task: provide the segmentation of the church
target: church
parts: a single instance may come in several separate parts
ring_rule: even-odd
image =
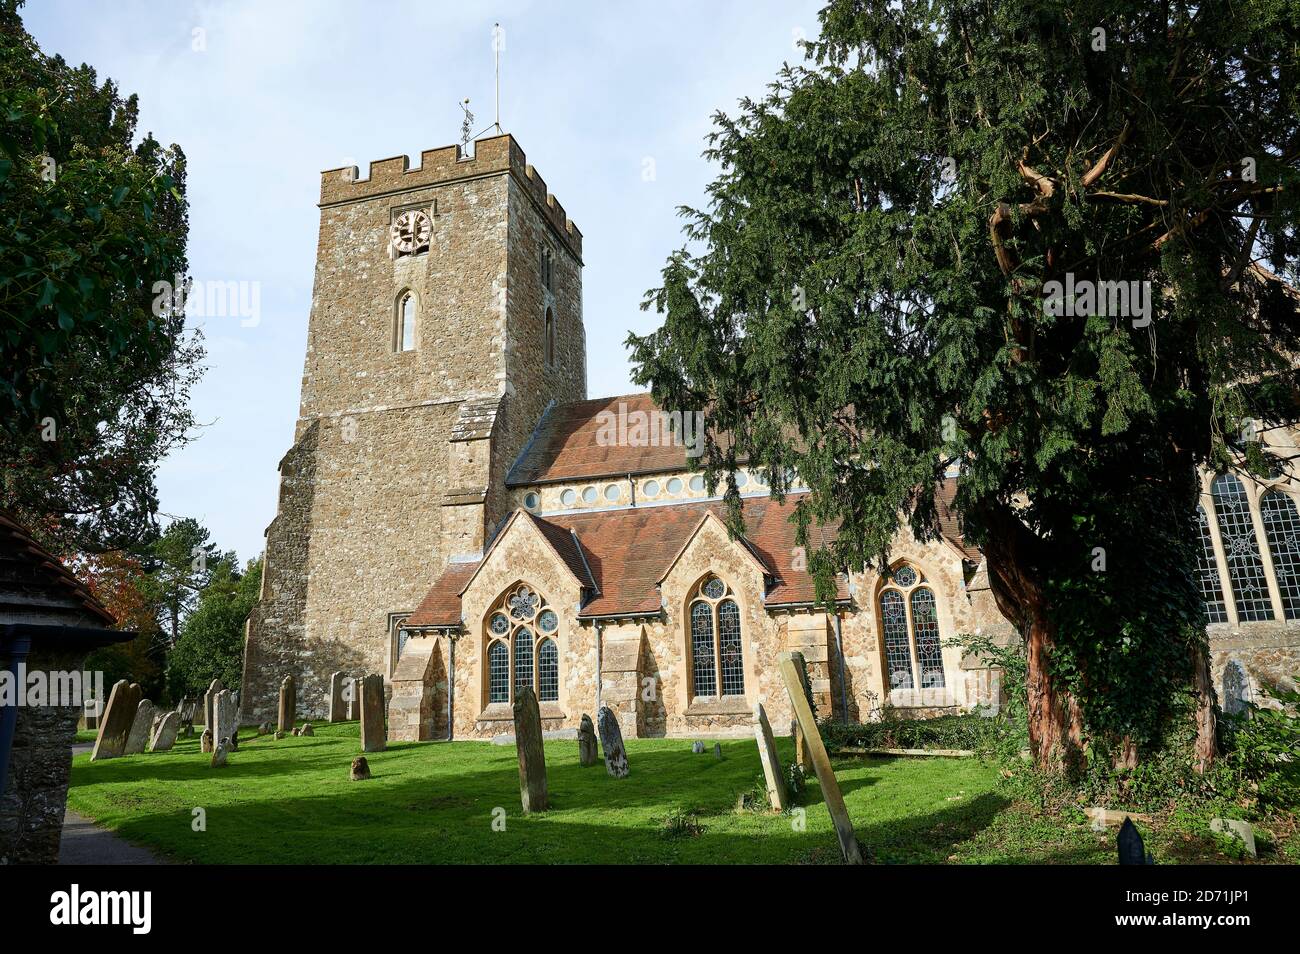
[[[776,667],[779,653],[799,650],[807,661],[817,716],[866,722],[887,713],[918,718],[1000,705],[1001,674],[954,644],[963,633],[1017,639],[995,605],[982,555],[965,541],[950,503],[958,476],[947,474],[939,487],[941,538],[921,543],[904,530],[892,546],[890,571],[843,573],[833,606],[815,604],[812,578],[790,522],[799,487],[780,505],[769,497],[761,468],[738,471],[747,532],[734,540],[724,526],[722,503],[689,466],[698,449],[698,421],[657,408],[646,393],[588,399],[582,288],[582,235],[510,134],[423,152],[416,168],[403,156],[322,173],[319,240],[295,443],[281,460],[278,513],[267,529],[261,596],[247,622],[241,722],[273,720],[280,679],[294,674],[301,718],[324,716],[332,672],[384,676],[390,740],[486,739],[513,730],[512,700],[521,686],[535,690],[546,730],[572,729],[603,705],[616,712],[625,737],[749,735],[757,702],[781,732],[793,719]],[[1300,483],[1288,476],[1298,436],[1292,427],[1268,427],[1260,435],[1280,465],[1267,483],[1233,473],[1203,476],[1200,575],[1220,704],[1236,708],[1300,671]]]

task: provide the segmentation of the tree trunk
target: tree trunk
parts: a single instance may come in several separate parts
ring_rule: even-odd
[[[1192,648],[1193,682],[1197,698],[1195,715],[1197,730],[1194,752],[1194,759],[1197,772],[1203,774],[1213,763],[1216,753],[1216,731],[1215,698],[1207,648],[1198,640]]]
[[[1028,607],[1026,631],[1028,730],[1031,753],[1038,768],[1045,771],[1055,771],[1067,765],[1082,750],[1082,715],[1079,707],[1069,695],[1054,684],[1049,669],[1050,650],[1054,643],[1054,630],[1040,605]]]

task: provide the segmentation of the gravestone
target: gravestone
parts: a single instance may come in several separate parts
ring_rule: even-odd
[[[702,740],[695,740],[692,745],[692,754],[703,754],[705,750],[705,746]]]
[[[348,680],[348,690],[345,695],[348,714],[347,721],[359,721],[361,717],[360,679],[353,677]]]
[[[282,740],[285,736],[285,732],[277,729],[274,734],[274,740]]]
[[[133,755],[143,753],[148,743],[153,725],[153,719],[156,707],[150,700],[144,699],[138,704],[135,716],[123,750],[123,755]]]
[[[806,775],[814,774],[815,770],[804,734],[797,717],[792,724],[792,733],[795,745],[795,763],[801,767]],[[793,653],[800,658],[797,669],[810,711],[812,707],[812,695],[805,662],[801,653]]]
[[[211,768],[223,767],[227,765],[228,749],[226,745],[218,743],[213,752],[210,764]]]
[[[806,670],[802,653],[783,652],[779,656],[779,668],[796,718],[805,740],[805,744],[822,792],[823,799],[832,818],[844,860],[850,864],[863,864],[864,860],[826,750],[819,734],[808,698]]]
[[[717,760],[723,760],[723,752],[720,743],[715,743],[714,750],[714,755]]]
[[[214,748],[213,743],[213,733],[211,728],[206,727],[200,737],[201,753],[212,753]]]
[[[306,737],[314,737],[314,728],[309,722],[301,727],[300,735]]]
[[[529,686],[517,689],[513,707],[513,714],[519,770],[519,777],[522,809],[525,814],[547,810],[548,804],[547,781],[539,704],[535,694]]]
[[[368,780],[372,777],[368,763],[364,756],[358,756],[353,759],[350,772],[350,781]]]
[[[629,771],[628,762],[621,732],[616,716],[607,706],[601,706],[597,714],[597,724],[601,746],[608,774],[616,778],[626,778]]]
[[[581,719],[578,735],[579,754],[581,766],[586,767],[594,765],[599,758],[595,730],[590,716],[584,713]]]
[[[170,750],[175,743],[181,722],[181,715],[177,712],[173,711],[165,714],[154,734],[149,748],[151,752],[165,752]]]
[[[91,757],[92,762],[122,756],[143,692],[138,684],[132,684],[125,680],[121,680],[112,687],[106,708],[100,721],[96,740]]]
[[[204,726],[211,729],[213,723],[213,717],[212,706],[217,694],[225,688],[219,679],[213,679],[207,691],[205,692],[203,700]]]
[[[195,717],[196,701],[187,696],[182,698],[177,708],[179,723],[179,733],[187,737],[192,736]]]
[[[283,678],[280,688],[278,718],[278,727],[281,731],[288,732],[293,729],[296,716],[296,686],[294,678],[291,674]]]
[[[1241,820],[1222,818],[1213,818],[1210,823],[1210,829],[1214,832],[1240,841],[1246,854],[1252,859],[1258,857],[1257,848],[1253,828],[1250,823]]]
[[[757,703],[754,710],[753,723],[769,801],[772,809],[778,811],[785,811],[787,806],[786,791],[779,758],[770,725],[762,703]]]
[[[213,706],[213,739],[215,744],[224,745],[229,752],[237,749],[237,709],[234,702],[233,693],[228,690],[222,690],[215,698]]]
[[[1222,711],[1226,714],[1239,714],[1247,710],[1249,699],[1249,683],[1241,664],[1235,660],[1230,660],[1225,667],[1222,679],[1223,694],[1222,705]]]
[[[361,735],[363,752],[380,752],[386,749],[385,705],[383,677],[378,674],[370,674],[360,680],[361,722]]]
[[[330,686],[328,702],[328,722],[333,723],[346,721],[345,686],[345,674],[341,671],[336,671],[330,675]]]
[[[258,727],[257,732],[258,736],[270,734],[272,731],[272,724],[268,721],[263,721]]]

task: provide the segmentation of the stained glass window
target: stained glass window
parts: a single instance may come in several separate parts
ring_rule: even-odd
[[[913,689],[914,683],[905,609],[902,595],[897,590],[887,590],[880,595],[884,641],[886,656],[887,675],[891,689]]]
[[[553,702],[558,701],[558,688],[559,684],[558,665],[558,651],[553,640],[545,638],[538,647],[537,661],[538,665],[538,697],[540,702]]]
[[[721,667],[721,695],[744,695],[743,653],[742,649],[740,615],[737,604],[728,598],[718,605],[719,652]]]
[[[713,696],[716,692],[716,675],[714,654],[713,623],[712,607],[707,603],[700,601],[692,605],[691,612],[691,624],[694,695],[699,696]]]
[[[514,683],[516,694],[521,688],[533,686],[533,650],[534,636],[531,630],[524,628],[519,628],[513,636],[514,652],[514,670],[515,674]]]
[[[489,650],[489,701],[495,703],[509,701],[509,650],[504,642],[496,641],[491,646]]]
[[[715,600],[719,599],[725,594],[726,590],[725,584],[719,578],[711,578],[704,584],[703,589],[704,595],[711,600]]]
[[[1242,622],[1273,620],[1273,611],[1263,565],[1244,487],[1236,475],[1224,473],[1215,478],[1211,488],[1211,495],[1216,512],[1238,618]]]
[[[912,619],[918,664],[920,669],[922,688],[945,688],[945,680],[935,598],[931,590],[925,586],[912,591],[911,599]]]
[[[1207,617],[1211,623],[1226,623],[1228,619],[1218,568],[1213,547],[1212,535],[1207,515],[1202,507],[1198,505],[1197,512],[1201,547],[1198,555],[1197,568],[1201,594],[1204,601]]]
[[[1279,490],[1271,490],[1263,495],[1260,502],[1262,519],[1266,538],[1270,551],[1284,609],[1285,618],[1289,620],[1300,618],[1300,516],[1294,502],[1288,494]]]

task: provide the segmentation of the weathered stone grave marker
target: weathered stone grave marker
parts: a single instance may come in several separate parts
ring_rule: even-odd
[[[284,676],[280,687],[278,717],[278,727],[280,731],[288,732],[292,731],[296,717],[296,686],[293,674]]]
[[[371,779],[371,772],[366,759],[364,756],[358,756],[353,759],[350,771],[350,780],[355,781]]]
[[[808,698],[806,669],[802,653],[783,652],[779,656],[779,668],[796,718],[803,735],[805,744],[821,789],[824,801],[832,818],[844,860],[850,864],[863,864],[864,860],[826,750],[819,734]]]
[[[213,710],[213,740],[215,745],[224,746],[229,753],[237,750],[237,711],[232,692],[223,689],[214,699]]]
[[[213,752],[210,764],[211,768],[223,767],[227,765],[228,751],[226,744],[218,743]]]
[[[203,702],[203,708],[204,718],[203,725],[207,728],[213,727],[213,715],[212,706],[217,694],[225,688],[219,679],[213,679],[204,695]]]
[[[181,715],[174,710],[164,715],[155,732],[149,747],[151,752],[166,752],[172,748],[176,740],[181,723]]]
[[[213,730],[206,726],[200,737],[201,753],[212,753],[214,749],[213,740]]]
[[[692,754],[703,754],[705,750],[705,746],[702,740],[695,740],[692,745]]]
[[[334,671],[330,677],[330,686],[328,704],[328,722],[333,723],[345,721],[347,716],[345,700],[345,674],[341,671]]]
[[[578,733],[578,739],[580,763],[584,768],[596,764],[599,757],[598,753],[595,729],[589,715],[584,713],[581,718],[580,727]]]
[[[95,745],[91,757],[92,761],[108,759],[122,755],[142,696],[142,688],[137,684],[132,684],[125,680],[121,680],[112,687],[106,708],[100,721]]]
[[[352,677],[347,682],[347,689],[345,696],[348,714],[347,721],[359,721],[361,717],[360,678]]]
[[[363,752],[383,752],[386,747],[385,706],[383,677],[378,674],[369,674],[360,681],[361,720],[361,735]]]
[[[628,775],[629,767],[620,727],[616,716],[607,706],[601,706],[597,714],[597,724],[601,745],[608,774],[616,778],[624,778]]]
[[[753,723],[769,801],[772,809],[778,811],[785,811],[787,806],[786,791],[779,758],[772,732],[764,707],[761,702],[755,705]]]
[[[153,724],[153,719],[156,708],[150,700],[144,699],[139,702],[123,751],[123,755],[133,755],[143,753],[148,742]]]
[[[539,705],[536,696],[530,687],[522,687],[516,690],[516,697],[512,706],[518,762],[522,811],[526,814],[547,810],[548,805],[547,780]]]

